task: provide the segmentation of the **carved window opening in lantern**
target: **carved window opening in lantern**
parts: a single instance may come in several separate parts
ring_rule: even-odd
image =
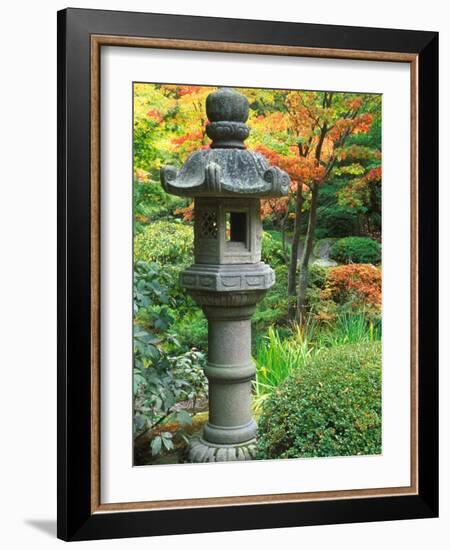
[[[233,245],[239,244],[248,248],[248,216],[247,212],[231,211],[227,211],[225,214],[225,220],[226,228],[225,239],[226,243],[233,243]]]

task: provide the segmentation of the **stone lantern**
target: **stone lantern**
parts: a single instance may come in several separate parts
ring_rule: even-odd
[[[251,320],[256,304],[274,283],[275,277],[273,270],[261,260],[262,225],[260,215],[260,198],[288,195],[289,176],[277,167],[270,166],[263,155],[246,149],[243,142],[249,136],[249,128],[245,123],[248,117],[249,107],[246,97],[229,88],[220,88],[206,98],[206,110],[209,122],[205,131],[212,141],[209,149],[197,151],[190,156],[180,170],[168,165],[161,170],[161,180],[164,189],[170,194],[194,198],[194,247],[195,263],[181,274],[181,283],[202,309],[208,321],[208,357],[205,372],[209,382],[209,420],[205,425],[201,436],[191,440],[188,458],[189,462],[206,462],[254,459],[257,425],[252,417],[251,398],[251,382],[255,374],[255,366],[251,356]]]

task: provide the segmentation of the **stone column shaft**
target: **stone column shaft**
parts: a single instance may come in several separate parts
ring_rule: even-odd
[[[209,381],[209,420],[204,429],[204,439],[214,444],[236,444],[250,442],[256,435],[256,424],[252,418],[251,399],[252,382],[255,372],[255,367],[251,355],[251,325],[250,316],[255,308],[204,308],[208,319],[209,331],[208,360],[205,373]]]

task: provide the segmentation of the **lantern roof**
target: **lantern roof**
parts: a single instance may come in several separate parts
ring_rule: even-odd
[[[288,175],[278,167],[271,166],[262,154],[245,148],[244,142],[250,133],[246,123],[249,112],[249,105],[246,97],[230,88],[220,88],[207,96],[206,103],[206,112],[209,120],[205,131],[212,141],[209,149],[203,149],[193,153],[179,170],[172,166],[166,166],[161,168],[161,181],[164,189],[169,193],[180,196],[197,197],[229,197],[233,196],[244,197],[274,197],[287,195],[290,181]]]

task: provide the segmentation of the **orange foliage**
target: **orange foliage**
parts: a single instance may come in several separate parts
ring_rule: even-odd
[[[264,146],[260,145],[254,149],[265,156],[271,165],[277,166],[289,174],[291,181],[292,192],[296,192],[301,181],[302,190],[307,190],[309,185],[313,183],[320,183],[323,179],[325,175],[325,170],[324,166],[320,165],[315,158],[303,157],[299,154],[298,148],[291,148],[292,155],[283,155],[272,150]]]
[[[336,121],[328,136],[331,140],[335,142],[342,139],[346,135],[364,133],[368,132],[373,121],[373,115],[369,113],[364,113],[353,118],[343,118]]]
[[[382,278],[381,269],[369,264],[351,264],[330,268],[327,280],[327,287],[324,291],[324,298],[331,298],[337,302],[345,302],[353,299],[356,305],[364,305],[370,309],[374,309],[378,311],[381,309],[381,302]]]
[[[263,115],[259,115],[255,120],[256,124],[260,123],[264,127],[264,131],[269,132],[281,132],[286,131],[289,127],[289,122],[287,118],[284,113],[277,111],[279,112],[274,112]]]
[[[175,137],[171,139],[171,143],[178,146],[183,144],[188,141],[193,141],[195,142],[203,139],[203,134],[200,130],[196,132],[192,132],[179,136]]]
[[[163,121],[163,117],[161,113],[154,109],[147,111],[146,116],[148,117],[159,123]]]
[[[203,88],[200,86],[182,86],[184,87],[180,87],[178,91],[178,95],[181,96],[187,95],[199,92]]]
[[[193,221],[194,217],[194,202],[192,202],[192,203],[185,207],[179,208],[174,211],[175,216],[176,215],[182,215],[184,221]]]
[[[357,207],[369,200],[370,187],[381,183],[382,173],[382,167],[378,166],[369,170],[366,174],[359,178],[350,181],[347,186],[340,191],[339,195],[345,202],[347,204],[353,208]]]
[[[161,86],[162,90],[172,94],[174,94],[178,97],[181,97],[187,95],[195,94],[205,89],[205,87],[201,86],[184,86],[169,84],[165,84]]]
[[[146,171],[142,169],[137,168],[135,171],[135,179],[140,182],[143,183],[148,181],[149,172]]]
[[[290,197],[282,197],[280,198],[273,198],[265,199],[261,200],[260,209],[261,217],[264,219],[274,214],[277,218],[282,217],[285,215],[289,207]]]

